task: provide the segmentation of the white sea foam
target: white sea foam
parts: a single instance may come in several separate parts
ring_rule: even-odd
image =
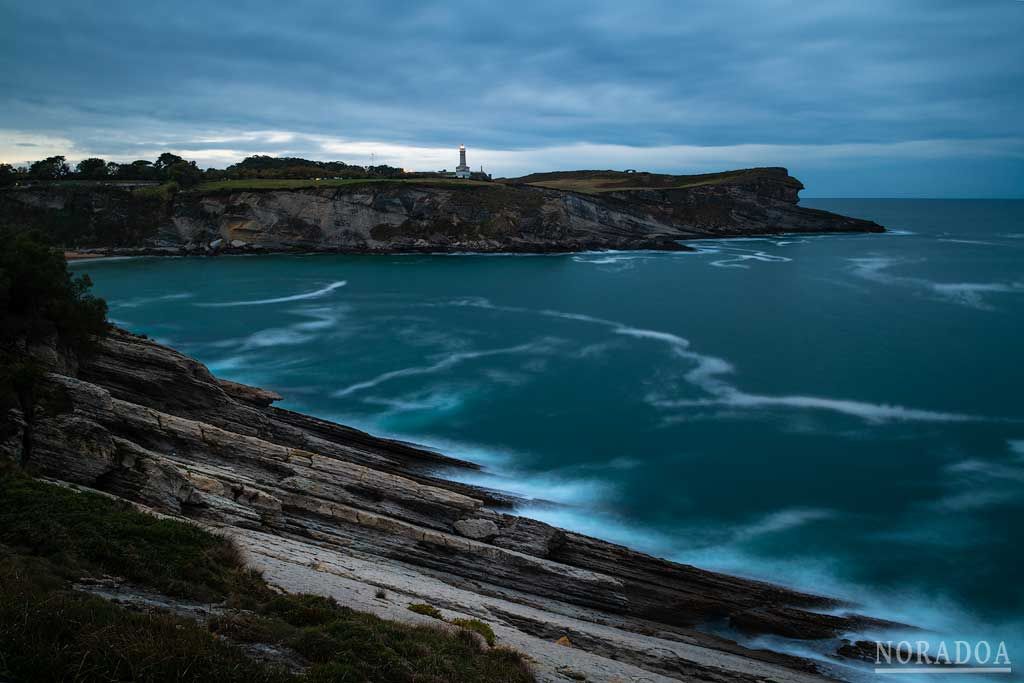
[[[894,266],[903,264],[916,263],[921,260],[914,261],[876,256],[850,259],[853,264],[853,272],[860,277],[880,284],[904,286],[921,290],[934,295],[943,300],[983,310],[992,310],[992,306],[986,301],[983,295],[990,294],[1013,294],[1024,293],[1024,283],[1017,282],[971,283],[941,283],[918,277],[895,275],[886,271]]]
[[[998,243],[988,241],[967,239],[947,238],[940,238],[936,241],[942,242],[986,246],[1004,246]]]
[[[182,300],[192,298],[193,294],[189,292],[183,292],[151,297],[140,297],[123,301],[114,301],[109,306],[114,309],[119,308],[134,308],[154,303],[169,301]]]
[[[597,511],[592,508],[569,507],[561,506],[526,505],[516,509],[517,514],[544,522],[555,527],[603,539],[610,542],[625,545],[640,551],[663,556],[673,547],[671,538],[659,532],[630,523],[612,514]],[[556,499],[564,493],[564,489],[556,482],[548,482],[546,487],[536,492],[542,494],[536,497],[548,500]],[[575,489],[576,493],[583,493],[583,500],[602,489]]]
[[[363,399],[364,403],[379,405],[386,407],[389,414],[416,412],[436,412],[441,413],[454,411],[462,405],[462,396],[457,393],[436,391],[425,395],[421,392],[402,398],[367,397]]]
[[[429,365],[408,367],[383,373],[371,379],[351,385],[333,392],[332,396],[337,398],[348,396],[398,378],[430,374],[445,371],[463,362],[491,356],[543,351],[549,344],[549,339],[541,342],[534,342],[508,347],[485,350],[458,352],[449,354]]]
[[[248,336],[242,345],[244,349],[263,348],[303,344],[316,338],[312,335],[303,333],[295,329],[289,328],[268,328],[254,333]]]
[[[1018,458],[994,460],[978,458],[972,458],[947,465],[944,469],[946,475],[943,479],[951,490],[949,494],[928,505],[929,509],[944,512],[955,512],[978,509],[1006,503],[1020,502],[1021,485],[1024,481],[1024,463]],[[1011,452],[1016,453],[1014,441],[1008,442]]]
[[[710,265],[722,268],[749,268],[746,261],[769,262],[791,262],[792,259],[785,257],[776,255],[768,254],[762,251],[758,251],[748,254],[737,254],[729,258],[719,259],[711,262]]]
[[[343,314],[349,310],[348,307],[340,308],[321,308],[303,308],[292,312],[298,315],[311,319],[308,321],[291,325],[293,329],[312,332],[317,331],[322,331],[336,327]]]
[[[347,281],[336,281],[320,289],[312,291],[289,296],[258,300],[225,302],[197,303],[196,306],[209,307],[224,307],[247,306],[261,305],[290,302],[294,301],[318,298],[323,296],[339,288],[347,285]]]
[[[734,366],[724,359],[693,351],[688,340],[676,334],[663,331],[632,327],[620,322],[588,315],[547,309],[537,310],[515,307],[502,307],[486,302],[485,308],[510,312],[540,315],[608,327],[616,334],[663,343],[669,346],[674,355],[692,362],[695,366],[684,376],[688,382],[710,394],[713,398],[693,400],[669,400],[655,396],[649,397],[648,402],[660,408],[680,408],[718,405],[734,408],[752,409],[776,407],[799,409],[823,410],[847,415],[875,423],[891,421],[959,422],[988,420],[986,417],[961,413],[920,409],[896,405],[801,395],[781,396],[762,395],[745,392],[725,380],[723,376],[734,373]],[[463,303],[453,305],[473,305]]]
[[[950,422],[978,421],[986,418],[966,414],[910,408],[904,406],[808,396],[767,396],[746,393],[738,390],[731,390],[723,395],[719,402],[727,406],[748,408],[771,407],[781,407],[822,410],[844,414],[863,419],[869,422],[881,422],[891,420],[902,421]]]
[[[929,505],[930,510],[956,513],[980,509],[1011,502],[1017,500],[1019,494],[1010,491],[990,490],[971,490],[950,494]]]
[[[829,510],[813,508],[793,508],[773,512],[754,522],[734,529],[732,535],[735,542],[742,542],[751,540],[765,535],[779,533],[804,526],[814,522],[834,517],[835,513]]]
[[[557,474],[525,475],[512,469],[497,472],[492,471],[476,472],[465,471],[447,475],[457,481],[489,489],[506,492],[529,501],[533,501],[539,505],[527,509],[536,511],[542,516],[541,510],[550,508],[545,503],[553,503],[570,506],[586,506],[586,514],[593,514],[592,505],[607,499],[611,492],[611,484],[601,479],[590,479],[562,477]],[[517,508],[517,513],[544,521],[543,517],[525,513],[523,508]]]
[[[219,374],[242,368],[247,366],[248,362],[246,358],[242,356],[232,356],[227,358],[211,361],[206,363],[207,368],[214,374]]]
[[[638,250],[634,251],[619,251],[587,252],[570,257],[573,262],[601,266],[605,266],[603,270],[616,272],[634,268],[637,263],[662,258],[675,258],[681,256],[692,256],[695,252],[687,251],[674,251],[670,252],[662,251]]]

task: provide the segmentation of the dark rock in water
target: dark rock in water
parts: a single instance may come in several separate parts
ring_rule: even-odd
[[[146,203],[124,188],[47,186],[0,191],[0,220],[47,230],[65,247],[104,249],[108,254],[195,254],[205,244],[205,253],[258,253],[262,251],[310,251],[357,253],[432,252],[511,252],[538,253],[595,250],[686,250],[679,240],[792,232],[878,232],[884,229],[876,223],[798,206],[798,193],[803,186],[783,168],[761,168],[698,176],[677,176],[586,171],[529,176],[506,182],[372,181],[294,189],[246,189],[242,180],[235,189],[193,190]]]

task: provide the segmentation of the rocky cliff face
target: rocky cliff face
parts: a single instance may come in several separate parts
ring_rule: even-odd
[[[233,190],[181,192],[161,206],[143,205],[131,192],[113,189],[19,189],[0,193],[0,219],[46,226],[69,247],[165,250],[175,253],[207,253],[226,250],[285,250],[354,252],[436,251],[523,252],[569,251],[595,249],[681,249],[677,240],[714,236],[728,236],[788,232],[882,231],[878,224],[798,206],[800,184],[780,167],[739,173],[723,181],[692,186],[627,188],[588,193],[521,183],[399,181],[369,182],[291,190]],[[61,222],[74,221],[75,229],[60,228]]]
[[[380,439],[343,426],[273,407],[278,395],[216,378],[200,363],[144,338],[114,329],[93,357],[78,367],[52,364],[30,423],[15,414],[7,416],[18,433],[4,432],[0,454],[23,459],[40,475],[120,496],[162,513],[194,520],[232,534],[270,581],[287,589],[332,595],[344,604],[389,618],[410,620],[409,603],[426,601],[453,617],[476,617],[492,625],[501,642],[529,653],[542,681],[607,680],[820,681],[820,666],[804,659],[741,645],[710,633],[712,626],[813,641],[836,652],[843,634],[884,624],[865,617],[824,614],[836,602],[764,583],[740,579],[666,561],[512,514],[516,499],[444,479],[443,471],[476,466],[404,443]]]

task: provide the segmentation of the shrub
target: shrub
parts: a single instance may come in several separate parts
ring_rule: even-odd
[[[83,355],[92,349],[93,340],[106,331],[106,302],[89,294],[91,282],[87,276],[71,277],[62,253],[53,249],[36,233],[0,229],[0,417],[5,416],[9,408],[19,407],[31,422],[34,392],[43,368],[26,353],[25,347],[52,339],[63,351],[76,355]]]
[[[454,634],[441,628],[392,622],[339,605],[333,599],[314,595],[275,594],[258,574],[244,567],[238,550],[229,541],[189,523],[145,515],[123,502],[32,480],[10,465],[0,465],[0,679],[31,680],[243,681],[294,682],[373,681],[377,683],[524,683],[535,680],[521,654],[500,647],[481,652],[477,638],[464,630]],[[68,590],[68,581],[89,573],[117,574],[153,590],[206,600],[223,599],[226,606],[244,606],[247,612],[225,612],[204,623],[160,613],[131,611],[109,602]],[[248,658],[233,642],[270,644],[291,649],[311,665],[303,678]],[[438,619],[441,613],[429,605],[419,606]]]
[[[441,612],[435,607],[431,605],[423,603],[413,603],[408,606],[409,610],[419,614],[431,617],[435,619],[444,620]]]
[[[215,637],[202,625],[192,620],[154,612],[132,612],[105,600],[65,590],[53,564],[37,558],[6,557],[0,564],[0,678],[21,681],[56,681],[60,680],[205,681],[285,683],[294,679],[282,671],[250,660],[242,651]]]
[[[139,512],[125,502],[90,493],[82,493],[40,482],[15,473],[0,477],[0,543],[32,555],[51,559],[65,568],[69,578],[91,571],[117,575],[173,596],[212,601],[224,600],[236,585],[244,584],[248,578],[237,550],[227,539],[212,534],[192,524],[158,518]]]
[[[489,646],[493,647],[496,642],[496,637],[492,628],[487,624],[477,619],[460,619],[453,619],[450,623],[459,627],[476,633],[483,637],[485,641]]]

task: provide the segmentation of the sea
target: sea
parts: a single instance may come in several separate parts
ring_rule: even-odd
[[[449,473],[461,480],[517,494],[525,500],[518,513],[677,561],[841,598],[857,611],[926,628],[929,640],[1005,642],[1010,660],[1024,657],[1024,200],[812,199],[801,204],[877,221],[889,229],[886,234],[794,235],[689,241],[695,252],[609,252],[554,255],[299,255],[116,259],[74,263],[74,271],[88,273],[116,323],[198,358],[220,377],[272,389],[284,396],[281,406],[430,447],[483,465],[482,472]],[[815,656],[815,643],[778,643],[762,638],[747,641]]]

